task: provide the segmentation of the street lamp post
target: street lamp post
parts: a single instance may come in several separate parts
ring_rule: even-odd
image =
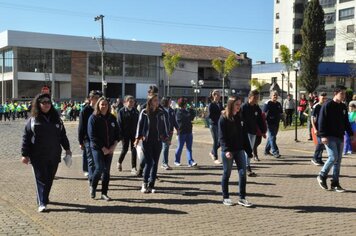
[[[200,88],[204,85],[204,81],[202,80],[200,80],[196,82],[193,80],[191,80],[191,84],[194,90],[193,90],[195,95],[194,100],[195,108],[197,113],[198,102],[197,99],[198,101],[197,97],[200,92]]]
[[[293,66],[294,66],[295,76],[295,142],[299,142],[297,136],[297,125],[298,127],[297,122],[298,116],[297,112],[298,114],[297,105],[297,83],[298,71],[300,70],[300,66],[299,62],[295,62]]]
[[[102,80],[102,92],[105,97],[106,95],[106,89],[107,83],[105,79],[105,70],[104,59],[105,47],[104,30],[104,23],[103,19],[104,17],[103,15],[99,15],[94,18],[95,21],[99,21],[100,19],[101,25],[101,62],[102,76],[101,74]]]
[[[283,70],[280,71],[282,78],[282,84],[281,91],[282,89],[281,94],[282,108],[283,106],[284,102],[283,104],[284,94],[283,96],[284,90],[284,79],[285,75]]]

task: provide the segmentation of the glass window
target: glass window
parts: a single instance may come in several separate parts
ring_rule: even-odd
[[[354,1],[352,0],[339,0],[339,3],[349,2],[350,1]]]
[[[344,86],[345,84],[345,77],[338,77],[336,80],[336,84],[337,86],[340,85]]]
[[[326,83],[326,77],[322,76],[320,76],[319,79],[319,85],[325,85]]]
[[[331,12],[333,13],[326,13],[324,16],[325,25],[326,24],[333,24],[335,21],[335,12]]]
[[[52,50],[48,49],[26,48],[18,48],[18,71],[27,72],[42,72],[51,73],[52,71]]]
[[[300,34],[294,34],[293,41],[294,44],[302,44],[302,35]]]
[[[55,73],[66,74],[71,74],[71,51],[57,50],[55,52]]]
[[[279,28],[276,28],[275,31],[276,34],[280,33],[279,32]]]
[[[123,66],[122,68],[123,62],[123,56],[122,54],[118,54],[108,53],[106,54],[105,55],[105,65],[106,75],[117,76],[122,76],[122,74]],[[101,64],[101,59],[100,62]]]
[[[354,49],[354,43],[352,42],[350,42],[346,44],[346,50],[349,50],[347,51],[352,50]]]
[[[275,49],[279,49],[279,43],[275,43]]]
[[[101,53],[91,53],[89,56],[89,75],[101,75]]]
[[[295,3],[294,6],[294,12],[297,13],[302,13],[300,14],[304,13],[304,3]]]
[[[343,20],[353,19],[354,17],[354,7],[353,7],[351,8],[350,8],[339,10],[339,19],[340,21]]]
[[[4,52],[0,51],[0,73],[2,73],[3,59],[3,53]]]
[[[346,60],[346,63],[354,63],[354,60]]]
[[[271,77],[271,84],[276,83],[277,83],[277,77]]]
[[[334,7],[336,3],[336,0],[319,0],[320,4],[323,8]]]
[[[279,62],[279,58],[277,56],[275,59],[275,63],[278,63]]]
[[[335,46],[326,46],[324,49],[323,56],[326,57],[334,56],[335,52]]]
[[[330,29],[332,30],[326,30],[326,40],[334,40],[335,38],[336,33],[335,29]]]
[[[294,19],[293,26],[295,29],[301,29],[303,23],[303,19]]]
[[[276,13],[276,19],[279,19],[280,18],[279,13]]]
[[[155,78],[156,76],[156,71],[157,67],[156,58],[151,56],[131,55],[126,55],[125,60],[126,70],[126,74],[127,76],[136,77],[146,77]]]
[[[276,0],[276,3],[279,4],[280,2],[280,0]]]
[[[355,29],[354,25],[347,25],[347,33],[354,33],[354,29]]]
[[[8,50],[4,52],[4,70],[5,74],[7,72],[12,72],[13,70],[13,52],[12,50]]]

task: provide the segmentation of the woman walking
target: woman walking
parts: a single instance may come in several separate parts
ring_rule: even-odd
[[[162,147],[162,141],[166,141],[168,137],[167,125],[164,112],[159,108],[159,104],[158,95],[154,93],[149,93],[147,100],[146,108],[142,109],[139,118],[136,135],[135,146],[136,147],[141,139],[142,141],[143,151],[144,157],[145,167],[143,171],[143,182],[141,190],[142,193],[155,193],[155,184],[159,159]]]
[[[218,124],[219,136],[219,140],[222,149],[223,173],[221,185],[222,185],[223,203],[225,205],[232,206],[233,203],[229,196],[229,180],[234,161],[236,162],[239,178],[239,193],[240,199],[238,200],[238,204],[246,207],[252,206],[252,204],[246,200],[246,163],[245,152],[250,154],[252,150],[244,127],[242,117],[240,113],[241,99],[238,97],[233,96],[228,99],[227,107],[221,116]]]
[[[104,200],[109,201],[112,199],[107,195],[110,178],[110,169],[114,151],[119,141],[120,136],[119,133],[119,127],[117,123],[116,118],[111,114],[110,107],[109,103],[105,97],[100,97],[97,102],[93,113],[90,117],[88,123],[88,134],[90,142],[90,145],[95,167],[93,174],[90,190],[91,198],[95,199],[96,195],[96,191],[99,180],[102,179],[101,199]]]
[[[62,146],[66,151],[66,155],[71,155],[70,146],[63,123],[59,116],[59,115],[52,105],[51,99],[49,94],[39,94],[34,99],[32,103],[31,113],[31,117],[27,122],[24,132],[22,144],[22,163],[27,164],[31,163],[33,168],[36,181],[38,210],[40,212],[44,212],[46,209],[49,202],[49,196],[53,181],[57,171],[58,165],[61,161]]]

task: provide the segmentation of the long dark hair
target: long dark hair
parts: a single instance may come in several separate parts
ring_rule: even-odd
[[[223,113],[223,116],[228,119],[233,120],[234,115],[233,112],[235,103],[240,100],[241,102],[241,98],[237,96],[230,96],[228,99],[227,106]]]
[[[154,93],[151,94],[149,94],[147,98],[147,101],[146,112],[148,115],[153,112],[155,111],[155,109],[154,111],[151,103],[152,101],[155,97],[158,97],[158,95]]]
[[[58,121],[60,118],[59,114],[55,109],[51,101],[51,98],[49,94],[39,94],[37,95],[36,95],[32,102],[31,109],[31,117],[38,119],[43,113],[41,110],[40,104],[42,100],[46,98],[46,100],[48,99],[51,103],[51,107],[48,113],[47,113],[54,121]]]

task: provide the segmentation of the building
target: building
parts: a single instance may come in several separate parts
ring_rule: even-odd
[[[325,14],[326,46],[324,50],[324,54],[323,61],[334,62],[347,62],[351,63],[356,62],[356,47],[355,14],[356,0],[320,0],[320,3],[324,10]],[[273,62],[280,62],[279,51],[280,45],[285,45],[293,52],[294,52],[300,49],[302,44],[302,39],[300,31],[303,23],[303,13],[309,0],[274,0],[274,22],[273,45]]]
[[[32,97],[39,92],[44,85],[50,86],[54,99],[84,99],[90,90],[96,89],[101,90],[102,83],[101,74],[101,40],[85,37],[26,32],[8,30],[0,34],[0,53],[1,91],[4,99],[8,98],[19,99]],[[188,45],[168,44],[112,39],[105,39],[105,79],[107,83],[107,96],[114,98],[129,94],[141,99],[146,99],[148,87],[153,84],[158,85],[163,95],[166,90],[167,78],[162,61],[163,52],[180,53],[182,58],[171,80],[171,93],[173,97],[184,96],[190,97],[195,96],[191,81],[205,80],[205,83],[199,91],[201,96],[207,96],[210,89],[215,88],[221,89],[221,81],[218,74],[212,69],[211,60],[215,58],[226,58],[228,54],[233,52],[222,47],[211,47]],[[244,93],[249,87],[249,81],[251,77],[251,59],[247,59],[247,53],[235,54],[241,65],[229,78],[226,88],[235,88],[237,93]]]
[[[325,62],[321,62],[318,69],[319,71],[319,85],[316,91],[323,91],[328,92],[330,95],[336,85],[342,85],[348,88],[355,90],[356,64],[345,63]],[[285,98],[288,90],[288,74],[285,68],[285,65],[281,63],[270,63],[264,64],[253,65],[252,70],[252,80],[258,81],[260,85],[266,85],[277,84],[280,89],[284,91],[284,96]],[[295,94],[295,90],[296,72],[292,70],[289,75],[289,93],[293,95]],[[305,89],[299,86],[299,83],[297,93],[306,93]]]

